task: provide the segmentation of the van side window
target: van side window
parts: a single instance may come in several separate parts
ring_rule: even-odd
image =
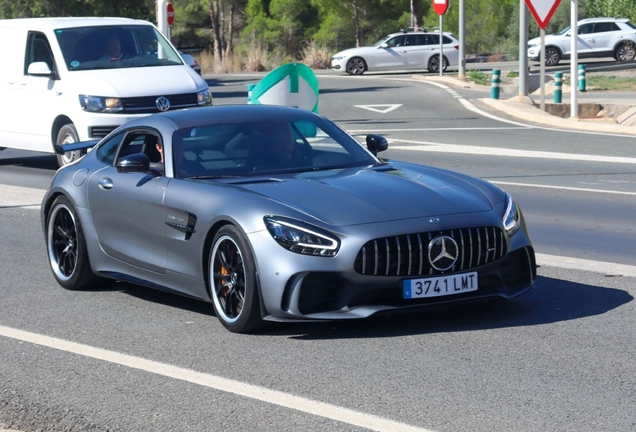
[[[26,76],[29,64],[36,62],[45,62],[51,71],[55,70],[55,64],[49,42],[45,35],[39,32],[29,32],[27,40],[27,48],[24,69],[24,73]]]

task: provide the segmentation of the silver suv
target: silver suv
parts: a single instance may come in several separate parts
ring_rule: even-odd
[[[593,57],[599,58],[606,57],[613,57],[619,61],[629,61],[634,60],[636,53],[636,27],[627,18],[591,18],[578,21],[578,58]],[[561,59],[569,59],[571,52],[571,28],[567,27],[554,35],[545,35],[545,64],[549,66],[558,64]],[[528,42],[528,56],[530,60],[538,61],[540,56],[540,38],[534,38]]]

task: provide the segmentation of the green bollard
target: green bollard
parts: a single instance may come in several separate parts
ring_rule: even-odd
[[[248,91],[247,104],[252,104],[251,96],[253,88],[257,85],[255,84],[249,84],[247,85]]]
[[[579,65],[578,68],[578,83],[579,89],[582,93],[586,91],[586,79],[585,74],[586,76],[586,70],[585,65]]]
[[[554,103],[558,104],[562,102],[562,87],[563,79],[562,72],[556,72],[555,74],[554,91]]]
[[[501,75],[501,71],[499,70],[494,69],[492,72],[491,83],[491,98],[494,99],[499,99],[500,92],[501,78],[500,80]]]

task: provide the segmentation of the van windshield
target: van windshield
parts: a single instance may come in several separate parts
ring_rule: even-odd
[[[156,66],[182,65],[183,63],[179,55],[161,34],[153,27],[149,25],[125,25],[121,26],[98,26],[57,29],[55,33],[62,51],[66,65],[69,71]]]

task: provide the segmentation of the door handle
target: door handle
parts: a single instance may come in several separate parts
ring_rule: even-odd
[[[99,180],[99,187],[104,190],[109,190],[113,187],[113,183],[111,179],[109,178],[103,178]]]

